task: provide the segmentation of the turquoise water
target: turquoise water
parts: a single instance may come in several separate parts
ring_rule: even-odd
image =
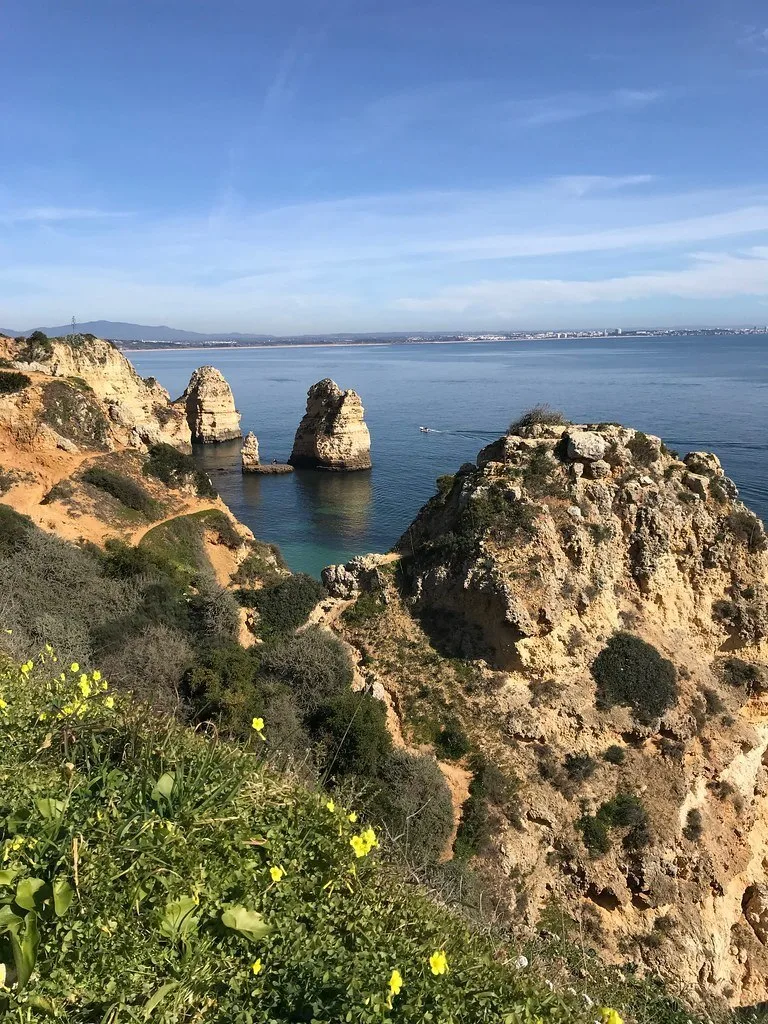
[[[310,385],[324,376],[361,393],[372,438],[373,470],[364,473],[334,474],[307,471],[276,477],[242,476],[238,442],[198,449],[196,455],[235,514],[262,539],[278,543],[292,569],[317,575],[323,566],[364,552],[388,550],[434,490],[434,479],[473,459],[480,447],[502,434],[510,421],[524,409],[541,401],[563,410],[573,421],[619,421],[662,436],[668,445],[682,452],[701,448],[716,452],[740,489],[743,500],[764,518],[768,518],[768,336],[700,337],[614,341],[300,348],[128,353],[141,375],[154,375],[177,398],[194,368],[208,361],[219,368],[233,388],[243,427],[258,434],[263,461],[287,459]],[[436,433],[420,434],[421,424],[435,428]]]

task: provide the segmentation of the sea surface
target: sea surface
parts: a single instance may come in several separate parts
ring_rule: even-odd
[[[768,335],[581,341],[310,347],[202,351],[192,350],[127,353],[142,376],[154,376],[177,398],[195,368],[207,362],[215,365],[232,385],[244,432],[252,429],[258,436],[262,461],[287,460],[311,384],[327,376],[361,394],[372,439],[372,471],[346,474],[302,471],[283,476],[243,476],[240,470],[240,442],[198,447],[195,454],[236,516],[260,538],[278,544],[292,569],[318,575],[323,566],[366,552],[384,552],[391,547],[435,489],[435,478],[473,460],[481,447],[501,435],[512,420],[531,405],[545,401],[576,422],[618,421],[658,435],[682,454],[692,450],[714,451],[738,486],[743,500],[764,519],[768,519]],[[421,434],[421,424],[435,430]]]

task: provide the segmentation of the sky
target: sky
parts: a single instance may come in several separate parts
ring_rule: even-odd
[[[473,330],[767,323],[768,307],[768,8],[762,0],[282,0],[4,0],[0,8],[0,139],[0,328],[16,329],[100,319],[171,325],[191,330],[272,333]]]

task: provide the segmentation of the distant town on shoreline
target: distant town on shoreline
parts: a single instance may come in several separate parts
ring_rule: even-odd
[[[168,327],[106,321],[79,323],[74,318],[70,324],[42,329],[50,337],[68,336],[74,333],[89,334],[111,341],[126,351],[162,349],[206,348],[210,349],[332,345],[389,345],[485,343],[499,342],[686,337],[691,336],[728,336],[768,334],[768,325],[702,326],[659,328],[609,328],[550,330],[409,332],[358,332],[275,335],[236,333],[203,333]],[[12,337],[29,336],[35,330],[17,331],[0,329],[0,335]]]

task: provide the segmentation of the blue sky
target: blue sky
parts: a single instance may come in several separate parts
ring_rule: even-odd
[[[768,12],[764,0],[535,0],[259,0],[5,0],[0,15],[2,53],[0,199],[0,327],[15,328],[105,318],[219,331],[299,332],[768,322]]]

